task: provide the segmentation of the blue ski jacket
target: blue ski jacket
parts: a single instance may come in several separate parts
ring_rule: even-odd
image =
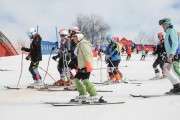
[[[166,33],[164,41],[165,45],[165,48],[167,53],[167,57],[169,57],[170,53],[171,54],[175,55],[180,54],[180,40],[178,34],[178,32],[173,28],[167,28],[169,29],[165,30]]]
[[[121,60],[120,51],[120,47],[118,43],[114,41],[112,41],[107,47],[105,54],[108,55],[110,55],[110,60],[112,61]]]

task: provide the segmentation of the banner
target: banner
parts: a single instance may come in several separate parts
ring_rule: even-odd
[[[47,55],[51,53],[52,49],[52,47],[58,48],[58,43],[56,42],[42,41],[41,44],[42,55]],[[57,49],[56,49],[54,50],[53,50],[52,54],[57,54]]]

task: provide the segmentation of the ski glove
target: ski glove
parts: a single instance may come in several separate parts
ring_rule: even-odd
[[[26,51],[26,49],[27,48],[23,47],[22,46],[21,51]]]
[[[51,49],[51,50],[55,50],[55,49],[54,45]]]
[[[55,56],[53,56],[52,59],[56,61],[57,57]]]
[[[85,63],[87,72],[91,72],[92,70],[92,66],[91,68],[90,62],[87,62]]]
[[[30,60],[30,56],[28,56],[30,55],[26,56],[25,60],[26,58],[26,60]]]

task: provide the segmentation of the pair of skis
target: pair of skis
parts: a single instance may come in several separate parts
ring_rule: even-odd
[[[29,88],[32,89],[36,89],[40,91],[49,91],[53,92],[58,91],[78,91],[75,89],[69,89],[65,87],[57,87],[57,85],[54,89],[52,86],[50,88],[46,87],[48,88]],[[17,87],[4,86],[6,89],[17,90],[23,89],[21,88]],[[112,92],[114,91],[108,90],[97,90],[97,92]]]
[[[91,102],[77,102],[73,100],[75,99],[73,99],[69,102],[47,102],[41,101],[45,104],[51,104],[53,106],[88,106],[103,105],[108,105],[119,104],[123,104],[126,102],[111,102],[103,101],[105,100],[101,98],[104,96],[100,97],[99,101],[90,103]]]
[[[146,98],[158,97],[169,96],[174,96],[172,95],[176,96],[174,95],[180,95],[180,94],[168,94],[164,93],[166,94],[153,95],[137,95],[131,94],[129,95],[133,97]]]

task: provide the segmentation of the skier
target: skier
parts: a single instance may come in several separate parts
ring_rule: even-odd
[[[71,85],[70,76],[71,75],[69,70],[68,67],[68,63],[70,59],[70,56],[68,52],[70,49],[70,45],[68,37],[68,33],[65,29],[61,29],[59,32],[61,40],[60,43],[60,47],[58,53],[58,55],[52,57],[52,59],[56,61],[58,57],[59,59],[58,63],[57,68],[60,74],[60,80],[56,81],[55,84],[56,85],[63,86],[67,86]]]
[[[130,60],[132,51],[131,48],[132,47],[127,47],[126,52],[127,52],[127,56],[126,60]]]
[[[28,38],[29,36],[31,41],[32,39],[31,45],[30,43],[30,48],[28,48],[22,47],[21,50],[27,52],[29,52],[28,57],[27,55],[26,60],[31,60],[30,67],[29,65],[29,70],[32,75],[32,77],[34,81],[35,82],[28,87],[41,86],[43,85],[43,82],[41,81],[41,77],[38,71],[38,66],[40,61],[42,61],[41,45],[41,41],[42,39],[41,37],[34,28],[30,28],[27,32]]]
[[[145,60],[145,52],[143,48],[141,52],[142,54],[142,56],[140,60]]]
[[[146,48],[145,55],[146,57],[148,54],[149,50],[150,49]]]
[[[69,33],[70,37],[69,35],[70,43],[70,49],[69,53],[71,54],[71,59],[68,65],[68,67],[72,70],[73,69],[77,69],[77,63],[78,65],[77,61],[77,57],[74,53],[75,47],[76,49],[76,44],[73,39],[72,36],[76,34],[78,31],[79,33],[79,28],[74,26],[70,28],[69,31]]]
[[[178,34],[179,33],[175,30],[170,18],[165,18],[161,20],[159,20],[159,25],[161,25],[163,29],[166,33],[165,40],[164,38],[165,47],[167,54],[167,59],[163,68],[163,71],[168,78],[172,84],[173,85],[173,89],[172,89],[166,94],[180,94],[180,62],[180,40]]]
[[[95,88],[91,82],[90,82],[89,78],[93,68],[93,59],[92,46],[90,42],[84,38],[83,34],[79,32],[74,35],[72,35],[74,41],[77,45],[76,49],[75,50],[75,54],[77,55],[78,65],[78,70],[75,76],[74,82],[76,86],[79,93],[79,96],[76,96],[74,100],[77,102],[83,102],[81,101],[91,102],[95,102],[99,100],[97,97],[97,93]],[[90,96],[88,98],[87,96],[87,92],[88,92]]]
[[[153,55],[157,55],[156,54],[158,55],[156,59],[153,64],[153,68],[155,72],[155,77],[154,77],[149,80],[155,80],[163,78],[166,78],[166,76],[163,72],[163,67],[165,63],[166,57],[166,52],[164,44],[164,34],[165,33],[161,32],[159,34],[158,32],[158,37],[159,41],[158,46],[157,44],[155,51],[154,49]],[[162,71],[162,75],[161,77],[160,70],[156,67],[159,65]]]
[[[117,82],[118,83],[122,78],[123,77],[121,72],[118,70],[118,66],[120,62],[121,59],[120,54],[120,49],[118,43],[114,41],[114,37],[112,35],[108,35],[106,38],[109,44],[107,47],[106,51],[104,52],[106,55],[105,59],[106,59],[107,64],[108,62],[108,70],[109,76],[109,80],[105,81],[105,84],[110,84],[115,82],[115,83]]]

